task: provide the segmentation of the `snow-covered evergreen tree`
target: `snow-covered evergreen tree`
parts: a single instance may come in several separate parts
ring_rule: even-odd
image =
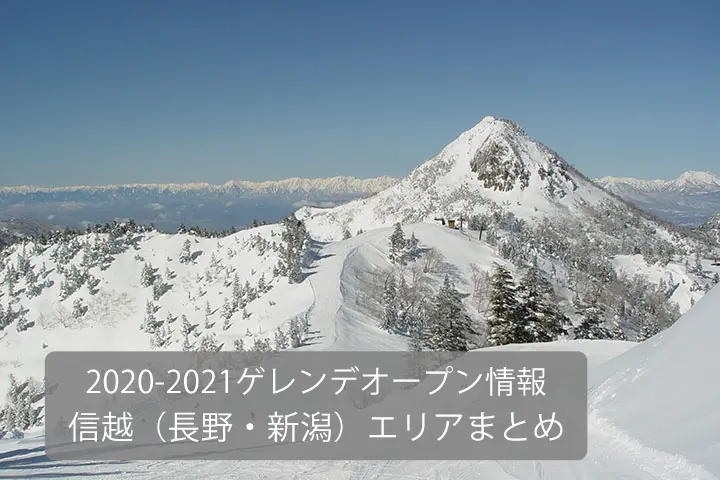
[[[478,335],[469,316],[466,312],[462,300],[462,296],[455,288],[446,276],[443,284],[435,298],[428,320],[428,334],[424,344],[428,349],[436,351],[449,351],[453,352],[466,351],[470,348],[472,337]]]
[[[604,325],[603,317],[604,309],[597,301],[593,301],[585,310],[582,322],[575,329],[575,337],[579,339],[606,339],[611,338],[611,333]]]
[[[239,352],[243,352],[244,350],[244,341],[241,339],[235,339],[234,342],[233,347],[235,351]]]
[[[303,332],[302,327],[300,323],[297,318],[293,318],[290,322],[288,333],[290,342],[290,346],[293,348],[297,348],[301,346],[303,342]]]
[[[152,286],[156,278],[154,269],[150,263],[145,263],[142,269],[141,276],[141,286],[146,287]]]
[[[290,283],[300,283],[302,280],[302,264],[306,253],[309,237],[303,222],[291,215],[287,217],[283,220],[284,229],[281,235],[283,244],[279,248],[280,260],[276,268],[278,273],[287,277]]]
[[[491,293],[489,301],[490,307],[490,315],[487,321],[487,332],[486,345],[495,346],[517,343],[527,343],[530,334],[526,326],[524,316],[516,295],[516,290],[512,275],[504,266],[495,263],[493,273],[490,279]]]
[[[524,326],[530,335],[523,339],[528,342],[546,342],[553,341],[563,334],[570,325],[569,319],[557,307],[554,292],[551,284],[542,275],[539,269],[535,267],[531,267],[520,282],[516,290]]]
[[[627,337],[622,326],[622,320],[619,315],[615,315],[613,320],[613,324],[611,334],[611,338],[615,340],[626,341]]]
[[[387,331],[394,331],[397,325],[398,312],[397,297],[397,288],[394,274],[390,273],[386,279],[383,291],[382,302],[383,312],[380,327]]]
[[[217,339],[215,334],[211,332],[206,332],[201,338],[198,347],[198,351],[203,352],[218,352],[223,346],[217,342]]]
[[[192,245],[189,239],[186,239],[182,246],[181,251],[179,257],[179,262],[186,264],[192,262],[192,255],[191,251]]]
[[[279,326],[275,333],[274,338],[274,342],[275,350],[280,351],[288,348],[289,344],[288,336],[286,334]]]
[[[390,246],[388,258],[391,263],[396,264],[404,264],[406,259],[405,257],[406,245],[407,241],[401,225],[399,222],[395,224],[394,230],[389,239]]]

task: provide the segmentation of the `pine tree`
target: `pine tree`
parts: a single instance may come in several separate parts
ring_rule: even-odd
[[[289,329],[289,336],[290,344],[292,348],[297,348],[301,346],[303,342],[303,333],[302,328],[297,318],[293,318],[290,322]]]
[[[394,230],[389,238],[390,246],[389,255],[388,257],[391,263],[398,264],[404,264],[405,262],[404,254],[407,240],[406,239],[400,223],[399,222],[395,224]]]
[[[346,228],[343,232],[343,239],[350,239],[352,236],[350,231]]]
[[[203,335],[200,341],[200,344],[197,351],[206,352],[217,352],[221,350],[222,345],[218,344],[214,333],[210,332]]]
[[[406,242],[405,248],[403,254],[406,261],[411,261],[419,257],[420,252],[419,241],[413,232],[410,237]]]
[[[391,273],[387,278],[385,283],[382,300],[383,308],[381,324],[382,329],[393,332],[396,327],[397,323],[397,312],[398,308],[397,303],[397,290],[395,276]]]
[[[611,333],[604,326],[602,316],[604,312],[604,308],[594,300],[585,310],[583,319],[580,325],[576,328],[575,333],[576,338],[581,339],[607,339],[611,337]]]
[[[554,301],[554,292],[552,286],[542,275],[538,268],[531,267],[521,281],[517,289],[517,295],[524,324],[526,325],[528,335],[523,338],[516,339],[516,343],[533,342],[547,342],[556,340],[565,331],[565,327],[569,326],[569,320],[557,307]]]
[[[720,284],[720,273],[716,272],[715,272],[712,280],[714,285]]]
[[[232,324],[229,317],[226,317],[223,323],[222,329],[225,331],[229,330],[231,328]]]
[[[611,334],[612,339],[617,340],[624,341],[628,340],[622,327],[621,317],[617,314],[614,318]]]
[[[244,350],[244,341],[241,339],[236,339],[234,340],[234,344],[233,346],[235,351],[239,352],[243,352]]]
[[[300,283],[302,280],[302,265],[307,248],[307,244],[309,237],[303,222],[291,215],[287,217],[283,220],[284,229],[281,235],[283,243],[279,248],[280,260],[277,266],[277,270],[279,274],[287,276],[290,283]]]
[[[282,330],[279,326],[275,332],[274,341],[275,349],[279,351],[282,350],[287,349],[289,345],[288,337]]]
[[[179,262],[186,264],[191,262],[192,258],[191,249],[192,245],[189,239],[186,239],[182,246],[179,258]]]
[[[638,338],[638,342],[642,342],[651,338],[660,332],[660,327],[655,319],[651,317],[647,317],[642,321],[641,327]]]
[[[242,298],[244,294],[240,281],[239,277],[236,272],[233,278],[232,301],[231,307],[232,305],[233,314],[241,308]]]
[[[154,270],[151,264],[145,263],[142,270],[141,275],[141,285],[144,287],[148,287],[154,284],[155,279],[155,275]]]
[[[503,266],[495,264],[494,271],[490,279],[491,292],[490,299],[490,316],[487,321],[487,337],[486,342],[488,346],[496,346],[524,342],[528,334],[524,321],[523,314],[516,296],[514,281],[510,272]]]
[[[461,295],[446,276],[443,285],[435,297],[428,323],[428,335],[424,342],[426,347],[431,350],[456,352],[468,350],[472,336],[477,334],[468,315],[465,311]]]

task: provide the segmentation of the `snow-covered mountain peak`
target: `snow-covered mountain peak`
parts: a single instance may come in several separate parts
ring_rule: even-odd
[[[720,188],[720,176],[710,172],[692,171],[686,171],[677,178],[673,183],[679,187],[707,187],[711,188],[715,187]]]
[[[513,212],[521,218],[536,217],[538,212],[548,212],[579,203],[595,203],[601,200],[616,201],[592,183],[546,146],[528,136],[520,126],[510,120],[487,116],[474,126],[461,134],[440,151],[436,156],[415,168],[408,176],[369,199],[357,200],[331,210],[303,208],[296,214],[301,218],[313,217],[324,223],[335,225],[335,236],[341,235],[344,229],[366,229],[372,226],[391,224],[395,222],[412,223],[431,221],[435,218],[466,218],[479,213],[487,213],[492,204],[499,205],[507,202],[513,205]],[[329,231],[323,228],[323,236]]]

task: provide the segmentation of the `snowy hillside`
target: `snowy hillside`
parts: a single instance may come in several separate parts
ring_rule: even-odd
[[[627,342],[570,342],[500,347],[506,349],[579,350],[588,355],[590,380],[588,456],[577,462],[434,461],[420,462],[393,461],[383,462],[338,461],[256,462],[189,462],[156,461],[115,463],[111,462],[51,462],[43,455],[41,430],[23,440],[0,440],[0,468],[12,475],[28,477],[51,474],[58,477],[77,477],[142,479],[179,477],[190,479],[225,478],[303,479],[314,480],[333,478],[412,479],[562,480],[595,479],[658,480],[717,480],[720,476],[720,422],[716,407],[720,398],[716,382],[708,381],[709,365],[718,363],[716,341],[720,334],[715,313],[720,307],[720,289],[715,288],[673,326],[654,338],[638,345]],[[687,355],[690,347],[694,355]]]
[[[711,217],[699,227],[699,230],[706,233],[720,244],[720,210]]]
[[[626,200],[632,202],[640,207],[661,217],[681,225],[695,227],[701,224],[711,215],[720,209],[720,175],[709,172],[687,171],[674,180],[645,180],[630,178],[608,177],[599,178],[594,180],[600,186]]]

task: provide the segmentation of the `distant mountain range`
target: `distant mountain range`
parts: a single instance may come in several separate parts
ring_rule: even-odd
[[[720,210],[720,175],[709,172],[687,171],[674,180],[646,180],[631,178],[623,178],[610,176],[599,178],[594,180],[598,185],[615,194],[658,216],[683,226],[696,227]]]
[[[274,222],[305,205],[329,207],[357,198],[374,194],[394,184],[396,180],[390,177],[363,179],[346,176],[319,179],[297,178],[264,182],[232,181],[219,185],[204,183],[174,184],[138,184],[95,186],[75,186],[48,188],[28,186],[0,187],[0,218],[26,218],[49,221],[75,228],[129,218],[141,223],[153,223],[159,230],[172,231],[181,223],[213,230],[220,230],[249,224],[253,220]]]

